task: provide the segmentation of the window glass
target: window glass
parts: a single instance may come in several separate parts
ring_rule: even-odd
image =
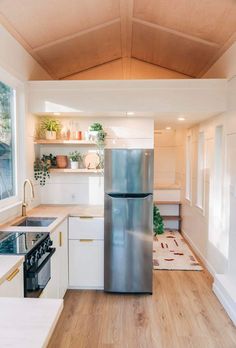
[[[204,202],[204,143],[205,141],[203,132],[201,132],[200,134],[199,132],[198,143],[198,154],[197,181],[197,205],[199,208],[203,208]]]
[[[14,145],[14,104],[15,94],[13,89],[0,81],[0,200],[15,196],[15,180]]]
[[[186,153],[186,191],[186,199],[191,200],[191,161],[191,150],[192,152],[191,145],[191,135],[187,136]]]

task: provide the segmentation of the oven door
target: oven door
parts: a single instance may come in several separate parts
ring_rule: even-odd
[[[26,297],[30,297],[35,298],[39,297],[42,292],[48,283],[51,277],[51,258],[53,254],[54,254],[56,249],[54,248],[50,248],[50,251],[46,253],[39,259],[37,263],[28,269],[25,269],[25,277],[24,296]]]

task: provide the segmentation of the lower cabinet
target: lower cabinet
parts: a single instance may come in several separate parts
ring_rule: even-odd
[[[0,297],[24,297],[24,285],[23,268],[23,264],[19,267],[12,271],[12,272],[0,286]]]
[[[104,229],[103,218],[98,218],[86,217],[88,218],[71,217],[69,220],[69,288],[86,289],[104,289],[104,242],[103,231]]]
[[[103,289],[104,284],[104,273],[103,269],[104,251],[104,242],[99,240],[70,240],[69,243],[69,283],[70,287],[81,288],[86,288]]]
[[[40,297],[43,298],[63,298],[68,287],[68,234],[67,219],[57,227],[51,234],[51,239],[53,243],[53,247],[55,247],[56,251],[51,259],[51,278],[48,283],[46,287],[42,293]]]

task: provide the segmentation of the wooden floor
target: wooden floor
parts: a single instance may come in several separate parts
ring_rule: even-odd
[[[201,272],[183,271],[154,271],[154,292],[152,296],[148,295],[143,296],[125,295],[120,296],[96,291],[80,291],[68,290],[65,297],[65,307],[49,344],[49,348],[95,348],[99,347],[110,348],[183,348],[236,348],[236,330],[212,291],[212,279],[206,271]]]

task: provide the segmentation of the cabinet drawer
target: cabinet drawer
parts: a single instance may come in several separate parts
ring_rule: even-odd
[[[71,288],[96,289],[103,289],[104,285],[104,246],[103,241],[99,240],[69,240],[69,285]]]
[[[104,218],[86,217],[85,218],[81,217],[70,217],[69,220],[69,239],[88,239],[103,240],[104,238]]]
[[[24,297],[24,289],[23,270],[23,266],[19,267],[21,268],[16,268],[11,274],[0,286],[0,297]]]

